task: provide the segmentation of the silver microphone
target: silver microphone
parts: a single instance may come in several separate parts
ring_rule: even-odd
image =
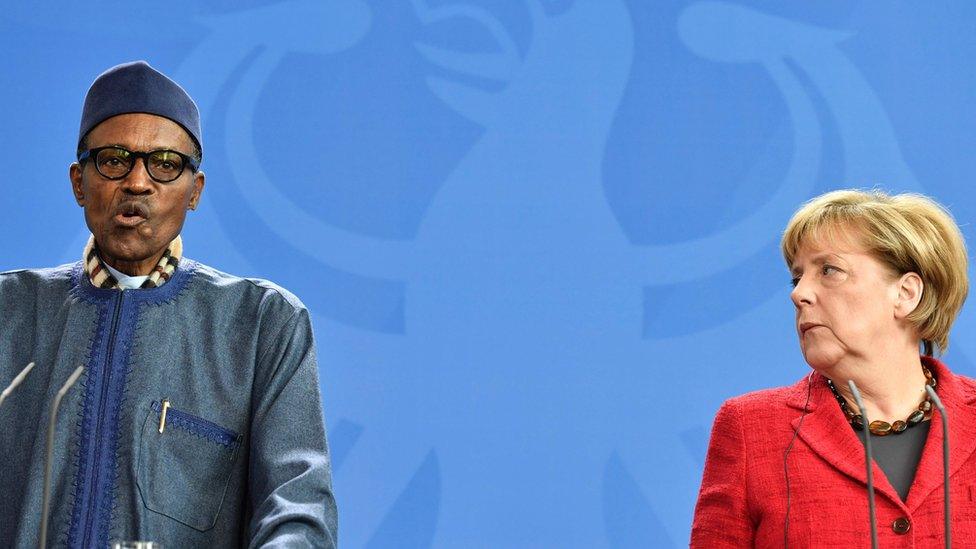
[[[870,422],[868,418],[865,406],[860,394],[853,380],[849,380],[848,385],[853,395],[862,417],[864,426],[863,430],[864,434],[864,442],[866,454],[866,467],[868,500],[872,549],[878,549],[878,545],[874,491],[872,459],[872,453],[870,439]]]
[[[49,514],[51,463],[52,461],[56,419],[61,400],[85,370],[84,366],[79,366],[68,378],[64,384],[59,390],[52,402],[49,419],[43,488],[42,511],[38,545],[39,549],[46,549],[46,539]]]
[[[925,389],[942,418],[943,440],[944,510],[945,547],[948,549],[951,545],[950,519],[951,515],[949,478],[949,441],[948,418],[944,406],[932,386],[926,384]]]
[[[3,401],[20,385],[36,364],[32,361],[19,373],[13,379],[9,385],[0,394],[0,405],[2,405]]]

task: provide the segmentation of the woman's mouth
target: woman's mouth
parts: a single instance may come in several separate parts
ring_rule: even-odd
[[[815,323],[809,322],[805,322],[800,324],[799,329],[802,336],[810,330],[818,327],[822,327],[823,325]]]

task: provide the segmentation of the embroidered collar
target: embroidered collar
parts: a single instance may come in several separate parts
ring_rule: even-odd
[[[83,265],[85,274],[96,288],[113,289],[122,289],[117,280],[102,261],[99,256],[97,247],[93,236],[90,236],[83,253]],[[169,245],[158,263],[141,286],[142,289],[160,287],[169,280],[177,268],[182,257],[182,239],[178,235]]]

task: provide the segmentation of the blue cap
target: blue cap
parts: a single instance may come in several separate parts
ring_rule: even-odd
[[[135,61],[110,68],[95,79],[86,96],[82,113],[79,137],[79,143],[95,126],[116,115],[132,113],[146,113],[165,117],[182,126],[202,150],[200,119],[198,107],[182,87],[144,61]]]

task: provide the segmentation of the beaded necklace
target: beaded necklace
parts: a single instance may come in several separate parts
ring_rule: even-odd
[[[900,434],[910,427],[914,427],[930,417],[932,408],[931,399],[926,392],[926,398],[918,405],[917,409],[910,414],[905,421],[900,420],[890,423],[879,420],[871,421],[868,428],[872,435],[883,436],[890,434]],[[833,395],[840,405],[841,409],[848,421],[856,430],[860,431],[864,430],[864,420],[862,415],[851,410],[846,400],[837,390],[831,380],[827,377],[827,383]],[[937,382],[930,370],[924,364],[922,368],[927,384],[935,389]]]

